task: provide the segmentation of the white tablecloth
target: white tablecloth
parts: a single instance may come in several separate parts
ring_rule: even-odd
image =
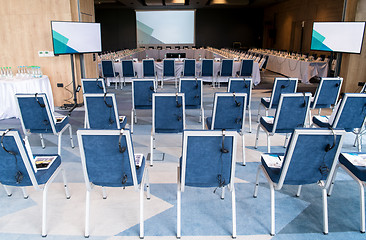
[[[14,117],[19,118],[20,116],[17,109],[17,104],[15,98],[15,93],[46,93],[52,112],[54,111],[54,104],[52,91],[50,83],[48,76],[44,76],[41,78],[35,78],[21,79],[17,78],[9,79],[0,79],[0,119],[5,119]]]
[[[214,62],[214,75],[215,81],[226,82],[228,81],[228,77],[218,77],[218,73],[221,69],[221,62]],[[254,85],[259,84],[260,80],[260,74],[258,62],[254,62],[253,66],[253,70],[252,79]],[[183,61],[175,61],[175,69],[177,78],[182,77],[183,67]],[[142,62],[134,62],[134,69],[137,74],[137,78],[142,78],[143,74],[142,66]],[[155,62],[155,70],[156,70],[159,81],[162,77],[163,62]],[[122,65],[119,61],[114,63],[114,68],[117,73],[118,71],[121,77],[122,74]],[[240,69],[241,62],[235,60],[233,70],[234,77]],[[202,61],[196,61],[196,76],[200,76]],[[113,78],[107,78],[107,85],[109,86],[111,82],[117,81]],[[212,82],[212,78],[208,77],[202,77],[203,81]],[[126,81],[131,81],[130,79],[126,79]],[[168,80],[170,78],[164,78]],[[100,72],[101,74],[101,69]]]

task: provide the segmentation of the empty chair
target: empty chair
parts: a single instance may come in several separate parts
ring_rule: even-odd
[[[119,116],[115,97],[115,93],[105,93],[103,94],[84,94],[84,102],[85,106],[86,122],[84,125],[85,128],[98,129],[120,129],[125,127],[127,120],[125,116]]]
[[[185,109],[200,109],[200,113],[199,122],[202,122],[202,129],[204,129],[204,112],[203,105],[202,92],[203,90],[202,79],[192,78],[183,78],[185,79],[180,79],[179,86],[179,91],[180,93],[184,93],[185,99]]]
[[[180,133],[184,131],[185,127],[185,98],[183,93],[153,93],[152,123],[152,126],[150,142],[150,165],[153,166],[154,155],[153,151],[155,148],[155,133]]]
[[[69,128],[70,139],[71,143],[71,147],[74,148],[74,145],[72,137],[72,128],[69,122],[68,116],[55,117],[53,112],[51,111],[47,97],[45,93],[37,93],[33,94],[16,94],[17,105],[20,116],[21,123],[24,134],[28,136],[33,133],[36,133],[40,135],[42,148],[45,148],[45,142],[44,144],[43,134],[52,133],[58,137],[58,155],[61,155],[61,138],[64,131]]]
[[[194,59],[184,59],[184,64],[182,76],[185,77],[195,77],[196,75],[196,60]]]
[[[133,133],[133,127],[134,123],[137,123],[137,117],[136,110],[139,109],[152,109],[152,95],[155,91],[156,93],[156,88],[155,79],[133,79],[132,84],[132,99],[131,120],[131,133]]]
[[[50,185],[58,174],[62,171],[63,182],[65,189],[67,199],[69,199],[70,195],[68,190],[66,177],[62,166],[60,154],[46,154],[33,155],[30,151],[29,143],[27,137],[24,143],[18,131],[9,129],[5,130],[0,130],[1,141],[0,156],[0,183],[5,186],[9,186],[22,188],[25,200],[29,196],[26,194],[25,187],[32,186],[38,191],[42,191],[43,195],[42,208],[42,237],[47,237],[47,224],[46,220],[47,216],[47,193]],[[43,166],[44,163],[36,163],[45,159],[52,161],[47,166]],[[7,204],[3,204],[0,208],[5,208],[12,203],[8,202]],[[22,228],[22,223],[19,221],[19,228]],[[34,219],[28,219],[29,222],[34,222]],[[8,196],[12,195],[7,189]],[[39,228],[37,224],[34,228]],[[57,219],[53,219],[53,221],[57,221]]]
[[[285,154],[263,154],[261,157],[261,164],[258,168],[254,193],[253,197],[257,197],[259,182],[259,176],[260,170],[262,170],[269,184],[270,189],[271,223],[270,235],[275,235],[275,190],[281,190],[284,184],[293,185],[299,185],[296,196],[299,197],[302,185],[315,184],[319,186],[322,190],[323,214],[323,233],[328,235],[328,220],[327,197],[327,190],[330,186],[335,169],[337,164],[337,160],[341,149],[345,131],[341,130],[313,129],[295,129],[290,139],[289,146],[286,150]]]
[[[284,147],[286,147],[288,136],[289,133],[292,133],[295,128],[304,127],[309,108],[311,93],[290,93],[286,94],[281,94],[280,100],[274,116],[269,116],[261,117],[260,122],[258,125],[255,144],[255,148],[257,148],[258,141],[259,137],[259,131],[261,127],[267,135],[267,152],[270,153],[270,137],[277,133],[286,133],[286,138],[285,142]]]
[[[242,93],[246,93],[247,95],[247,104],[246,108],[248,111],[249,128],[249,132],[252,132],[251,115],[251,103],[252,83],[252,79],[250,78],[229,78],[228,88],[228,92]]]
[[[266,69],[266,67],[268,63],[269,56],[267,55],[265,55],[262,59],[261,61],[263,61],[263,64],[260,65],[260,70]],[[263,60],[264,58],[264,62]]]
[[[212,84],[213,88],[215,84],[214,81],[214,68],[213,59],[204,59],[202,60],[201,71],[201,77],[204,78],[211,77],[212,79]]]
[[[296,92],[298,79],[296,78],[275,78],[275,79],[271,95],[271,97],[267,97],[261,98],[261,100],[258,109],[258,121],[259,123],[260,115],[260,109],[262,106],[265,110],[265,116],[269,115],[268,114],[268,110],[271,109],[276,109],[278,105],[281,93],[294,93]]]
[[[144,227],[143,198],[145,184],[147,188],[147,198],[150,199],[150,194],[148,176],[148,170],[145,166],[145,157],[141,154],[135,154],[129,130],[78,130],[77,134],[79,143],[81,160],[86,188],[85,237],[89,237],[90,199],[90,194],[93,189],[93,185],[100,186],[104,189],[106,187],[120,187],[134,186],[135,191],[140,191],[140,196],[139,204],[140,210],[140,238],[144,238]],[[107,197],[105,192],[103,192],[103,199]]]
[[[238,77],[250,77],[252,76],[253,68],[253,60],[247,59],[245,59],[241,61],[241,63],[240,72],[237,72]]]
[[[120,82],[120,77],[119,72],[117,72],[115,71],[113,61],[109,60],[104,60],[101,62],[102,66],[102,76],[105,78],[117,78],[119,79],[115,81],[115,89],[117,89],[118,82]],[[122,86],[121,87],[122,89]]]
[[[174,78],[175,84],[176,89],[177,87],[177,81],[175,69],[175,60],[173,59],[164,59],[163,62],[163,72],[161,82],[161,88],[163,88],[163,83],[165,78]]]
[[[231,77],[233,77],[233,68],[234,66],[233,61],[234,63],[233,59],[222,59],[221,66],[221,68],[219,72],[218,73],[218,77],[223,78],[227,77],[227,79]],[[218,79],[217,83],[218,85],[219,88],[220,86],[220,79]],[[224,81],[227,82],[228,82],[228,80]]]
[[[143,78],[154,78],[156,79],[155,63],[153,59],[144,59],[142,60],[143,70]]]
[[[339,163],[335,172],[333,179],[332,184],[329,189],[328,194],[329,197],[332,193],[334,185],[334,180],[335,180],[338,168],[340,167],[349,175],[355,180],[359,187],[360,199],[360,232],[365,234],[365,205],[364,186],[366,182],[365,159],[364,160],[365,153],[360,153],[348,152],[346,153],[341,153],[339,157]]]
[[[334,109],[331,116],[313,116],[313,124],[322,127],[340,128],[345,129],[346,132],[353,132],[356,136],[357,144],[359,153],[361,150],[361,130],[363,125],[365,121],[366,113],[366,94],[360,93],[346,93]]]
[[[236,146],[236,137],[237,133],[232,131],[184,131],[183,140],[182,157],[181,157],[178,169],[178,173],[177,208],[177,238],[181,238],[181,192],[185,192],[185,186],[194,187],[206,188],[210,187],[215,188],[222,188],[224,194],[224,187],[228,187],[232,194],[232,223],[233,227],[232,237],[236,239],[236,213],[235,190],[234,182],[235,172]],[[226,220],[226,217],[223,217],[219,220]],[[216,220],[216,222],[221,222]]]
[[[105,93],[106,91],[104,80],[105,79],[99,78],[95,79],[89,78],[91,79],[87,79],[83,78],[85,79],[81,79],[82,84],[83,94],[88,93]]]
[[[122,67],[122,71],[123,83],[125,86],[126,80],[126,78],[130,78],[131,79],[136,77],[137,75],[137,74],[134,69],[133,60],[123,60],[121,61]],[[122,86],[121,84],[121,88],[122,90]]]
[[[247,98],[247,93],[220,93],[216,92],[214,98],[214,102],[213,106],[212,117],[207,117],[206,122],[208,129],[213,130],[223,129],[227,130],[231,130],[239,132],[242,137],[242,153],[243,165],[246,165],[245,158],[245,144],[244,135],[245,117],[245,113]]]
[[[342,78],[336,77],[338,78],[321,78],[320,82],[315,94],[314,98],[311,103],[310,108],[311,109],[317,109],[319,110],[318,115],[320,115],[321,109],[324,108],[329,108],[334,107],[339,97],[339,95],[341,88],[343,80],[343,78]],[[311,115],[310,114],[309,120],[311,119]]]

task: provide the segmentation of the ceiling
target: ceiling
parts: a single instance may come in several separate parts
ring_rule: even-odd
[[[187,9],[210,8],[264,8],[285,0],[94,0],[96,8],[125,8],[141,10],[169,9]]]

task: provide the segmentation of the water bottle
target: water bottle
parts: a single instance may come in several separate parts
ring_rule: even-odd
[[[13,73],[11,67],[9,67],[9,78],[13,78]]]
[[[38,70],[39,72],[38,71],[39,74],[40,79],[43,75],[41,68],[40,66]]]

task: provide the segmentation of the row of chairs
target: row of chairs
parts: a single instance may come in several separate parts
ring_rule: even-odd
[[[104,60],[101,65],[102,67],[102,76],[105,78],[109,77],[112,78],[123,78],[123,84],[124,86],[127,78],[137,78],[137,73],[134,69],[133,60],[121,60],[122,70],[122,75],[115,71],[113,61],[109,60]],[[197,76],[196,65],[196,59],[184,59],[184,64],[183,71],[180,75],[184,77],[211,77],[213,86],[215,84],[214,77],[215,77],[214,68],[214,63],[213,59],[203,59],[199,76]],[[242,60],[240,69],[241,70],[234,74],[234,63],[233,59],[222,59],[220,71],[218,73],[219,77],[252,77],[253,60],[248,59]],[[161,79],[161,88],[163,88],[164,79],[169,78],[174,78],[175,82],[175,87],[177,87],[177,78],[179,73],[176,72],[175,61],[174,59],[163,59],[163,67]],[[157,73],[155,67],[155,61],[152,59],[142,59],[142,78],[153,78],[157,79]],[[115,85],[117,90],[118,81]],[[121,85],[122,90],[122,82]]]
[[[345,130],[307,129],[294,129],[289,145],[284,154],[263,154],[258,169],[253,197],[258,197],[259,173],[263,172],[270,186],[271,205],[271,235],[275,235],[275,190],[280,190],[286,184],[299,186],[296,196],[300,197],[300,192],[303,185],[316,184],[322,189],[323,215],[323,233],[328,234],[328,222],[327,193],[331,194],[330,187],[334,181],[337,167],[341,166],[359,183],[361,195],[361,232],[365,232],[365,221],[363,187],[365,180],[363,168],[355,166],[345,153],[340,156]],[[145,166],[145,160],[143,156],[141,166],[136,166],[133,145],[129,130],[78,130],[77,134],[86,188],[85,237],[89,237],[90,195],[94,185],[103,187],[122,187],[133,186],[140,195],[140,238],[144,237],[143,201],[145,188],[148,200],[150,196],[150,191],[148,175],[148,170]],[[235,193],[236,141],[237,133],[233,131],[192,131],[186,130],[183,134],[182,154],[177,171],[177,237],[181,238],[181,193],[185,191],[185,187],[210,187],[222,189],[221,198],[224,199],[226,186],[230,190],[232,197],[232,237],[236,238],[236,202]],[[47,236],[46,211],[47,190],[57,174],[62,171],[67,198],[70,198],[60,156],[54,155],[56,159],[49,169],[41,170],[34,167],[33,158],[38,156],[31,153],[26,146],[28,142],[23,142],[18,131],[8,129],[0,132],[1,138],[0,161],[0,180],[10,197],[11,193],[7,186],[22,187],[33,186],[38,190],[43,190],[42,227],[42,236]],[[338,156],[341,162],[337,165]],[[107,197],[103,190],[103,198]]]

